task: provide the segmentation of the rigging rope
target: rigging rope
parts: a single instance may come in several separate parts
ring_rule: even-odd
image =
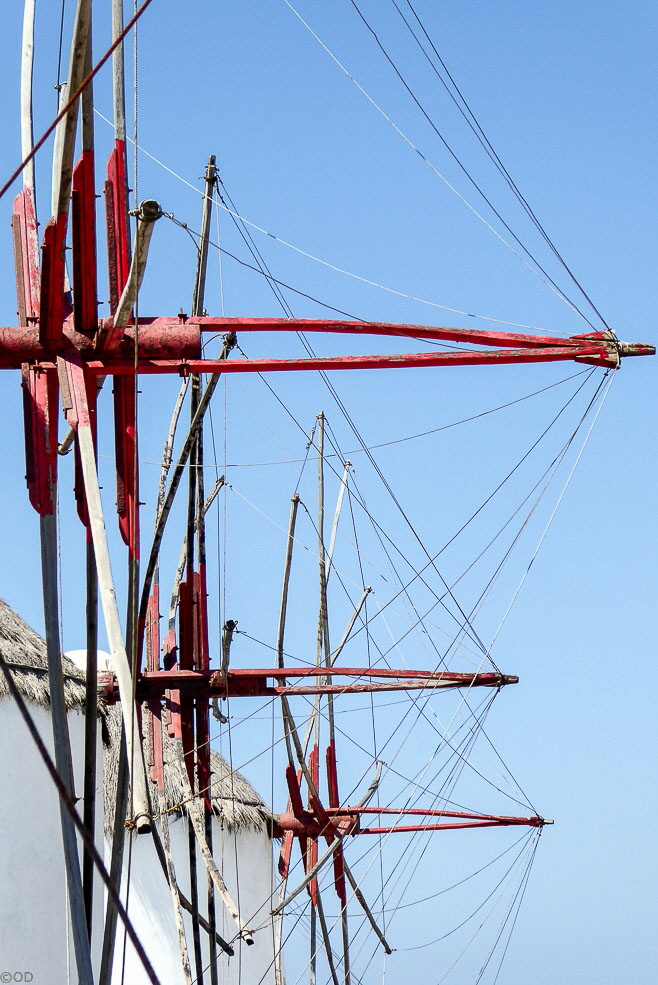
[[[400,291],[357,274],[330,262],[307,251],[282,238],[240,214],[232,211],[220,202],[219,207],[232,217],[296,253],[333,271],[379,290],[407,300],[469,318],[526,330],[546,333],[549,330],[533,324],[522,323],[476,313],[446,305]],[[194,184],[172,169],[139,144],[136,149],[188,187],[203,196],[203,193]],[[283,288],[315,302],[328,309],[350,318],[354,316],[296,288],[276,278],[269,278]],[[216,243],[210,241],[209,245],[249,269],[268,278],[258,267],[253,267]],[[95,113],[108,124],[109,120],[96,108]],[[568,335],[568,333],[551,330],[554,335]],[[188,229],[188,224],[175,220],[181,227]],[[174,218],[172,214],[168,214],[167,218]]]
[[[454,91],[450,87],[437,69],[424,47],[395,0],[390,0],[453,102],[489,158],[506,182],[521,206],[571,280],[591,307],[607,330],[609,327],[602,315],[571,270],[506,168],[486,135],[440,55],[410,0],[406,1],[441,66],[446,74]]]
[[[406,134],[366,91],[349,71],[330,50],[302,17],[289,0],[283,1],[341,70],[359,90],[367,100],[403,140],[423,161],[430,169],[444,184],[465,206],[494,236],[505,247],[532,273],[553,293],[561,299],[574,313],[588,324],[592,324],[585,317],[566,297],[563,293],[541,275],[484,217],[458,190],[423,153]]]
[[[377,45],[427,122],[467,179],[489,208],[502,224],[505,229],[543,275],[547,283],[553,287],[559,296],[593,328],[592,324],[576,304],[569,299],[529,249],[514,232],[498,210],[453,150],[405,79],[388,52],[384,47],[379,37],[354,0],[349,1],[357,12],[363,23],[374,38]],[[544,232],[544,238],[557,255],[557,252]]]

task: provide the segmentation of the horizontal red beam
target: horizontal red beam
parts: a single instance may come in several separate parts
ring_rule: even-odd
[[[140,358],[136,371],[134,359],[92,361],[87,362],[88,370],[97,375],[154,375],[175,373],[182,376],[207,373],[261,373],[303,371],[328,371],[430,367],[565,361],[584,362],[595,365],[616,367],[619,361],[616,351],[604,343],[583,343],[579,345],[530,349],[473,350],[329,357],[278,359],[263,358],[253,359],[238,359],[231,361],[153,359]],[[644,345],[642,352],[634,351],[635,355],[654,355],[653,347]]]
[[[430,326],[401,323],[387,323],[346,320],[265,318],[220,318],[205,316],[188,318],[186,323],[198,325],[202,332],[216,333],[241,332],[286,332],[333,333],[368,336],[406,337],[420,339],[424,338],[480,345],[539,348],[545,346],[564,346],[572,343],[578,345],[583,338],[605,340],[605,333],[593,333],[587,336],[578,336],[570,338],[469,329],[441,326]],[[153,322],[167,323],[168,319],[153,319]]]
[[[492,686],[518,682],[518,677],[490,672],[477,675],[445,671],[410,670],[371,666],[363,668],[333,667],[328,672],[326,666],[318,666],[271,668],[240,668],[228,671],[228,678],[233,680],[244,679],[267,678],[283,679],[288,678],[339,676],[360,677],[399,678],[463,682],[477,679]],[[210,672],[215,676],[219,677],[218,672]]]
[[[454,811],[439,809],[433,809],[394,807],[366,807],[357,806],[353,807],[324,808],[328,816],[342,816],[351,817],[355,815],[371,814],[376,815],[416,816],[435,817],[443,817],[457,819],[483,821],[493,821],[515,823],[529,823],[544,820],[536,816],[529,818],[518,818],[514,816],[505,816],[484,814],[479,812],[472,812]]]
[[[19,369],[24,362],[45,364],[46,368],[56,354],[64,354],[68,351],[78,352],[84,362],[96,354],[95,340],[74,330],[71,318],[64,325],[62,340],[51,347],[45,347],[40,341],[38,328],[22,326],[12,328],[0,327],[0,369]],[[199,327],[168,319],[168,331],[164,333],[160,327],[144,324],[140,318],[139,333],[139,357],[179,360],[199,359],[201,355],[201,337]],[[129,326],[126,330],[117,350],[126,359],[134,358],[134,328]],[[99,325],[102,334],[105,330],[105,324],[112,320],[100,319]]]
[[[546,822],[537,816],[528,818],[504,818],[479,821],[467,821],[460,823],[433,824],[423,825],[399,825],[388,827],[372,827],[359,829],[356,834],[378,834],[405,833],[444,830],[452,830],[498,826],[518,826],[543,827]]]
[[[327,320],[187,317],[140,318],[140,350],[139,373],[268,372],[297,370],[388,368],[392,367],[481,364],[491,362],[521,362],[577,359],[604,365],[617,365],[621,356],[655,354],[654,346],[619,342],[604,332],[567,338],[443,327]],[[283,360],[233,360],[229,362],[201,361],[201,331],[222,334],[247,331],[338,333],[365,336],[403,337],[501,347],[489,352],[466,351]],[[27,327],[0,328],[0,368],[17,368],[24,362],[48,362],[54,354],[70,347],[76,348],[84,360],[92,360],[111,325],[111,319],[99,319],[97,338],[76,335],[65,322],[63,337],[40,344],[38,330]],[[94,373],[105,375],[129,375],[135,372],[132,333],[129,329],[120,343],[114,360],[97,360],[90,367]]]
[[[344,833],[349,835],[402,833],[498,826],[517,826],[540,827],[553,823],[538,816],[522,817],[490,815],[475,813],[419,809],[347,807],[343,808],[324,808],[326,815],[335,820],[331,823],[323,823],[311,813],[302,811],[299,817],[289,812],[279,815],[275,823],[274,837],[282,837],[284,832],[290,831],[297,836],[316,838],[323,836],[331,838],[340,833],[341,823],[338,819],[342,819],[342,826]],[[444,823],[412,824],[360,828],[359,819],[362,814],[376,814],[417,815],[429,817],[443,817],[452,819]]]
[[[320,668],[294,668],[252,668],[229,671],[226,677],[215,671],[169,670],[143,673],[138,680],[137,689],[140,699],[172,689],[190,692],[203,697],[242,696],[263,697],[284,694],[358,693],[381,690],[390,691],[413,690],[433,688],[482,687],[499,687],[518,682],[518,677],[493,673],[474,674],[396,670],[388,668],[332,668],[330,677],[356,678],[358,682],[326,683],[327,677]],[[288,678],[316,678],[316,683],[305,685],[268,685],[268,679],[281,680]],[[385,683],[372,682],[370,678],[385,678]]]

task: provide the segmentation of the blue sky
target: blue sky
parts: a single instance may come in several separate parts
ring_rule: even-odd
[[[556,335],[582,334],[589,326],[499,241],[510,237],[477,194],[410,97],[348,0],[320,5],[301,0],[294,7],[352,77],[347,76],[283,0],[242,4],[154,2],[141,22],[138,47],[137,141],[151,156],[137,155],[138,198],[152,197],[193,230],[200,224],[200,179],[209,153],[216,154],[223,183],[275,277],[304,293],[362,319],[482,327],[531,326]],[[554,520],[492,651],[498,666],[522,680],[499,696],[487,721],[487,734],[539,812],[557,822],[543,837],[498,983],[649,981],[655,964],[654,896],[655,718],[651,670],[656,629],[655,361],[626,361],[614,381]],[[487,136],[580,283],[621,339],[656,343],[656,99],[654,45],[658,15],[650,3],[417,3],[416,10]],[[451,584],[495,534],[559,452],[602,377],[567,379],[583,367],[564,366],[380,372],[331,379],[423,543],[436,553],[508,473],[581,384],[583,388],[501,498],[441,558]],[[410,565],[421,566],[423,556],[321,380],[305,376],[269,379],[289,415],[257,378],[234,376],[216,399],[215,455],[233,488],[220,507],[213,551],[218,619],[237,616],[248,635],[266,644],[274,638],[287,515],[306,441],[290,415],[308,432],[319,409],[326,412],[338,445],[353,460],[359,491]],[[577,290],[524,217],[455,111],[391,2],[364,2],[361,8],[424,110],[502,216],[565,293],[600,327]],[[5,418],[1,524],[7,560],[0,593],[39,629],[38,523],[24,493],[19,379],[2,373],[0,393]],[[144,315],[189,311],[196,248],[182,229],[164,218],[158,222],[140,304]],[[440,935],[453,916],[430,903],[410,908],[390,932],[401,952],[389,960],[388,979],[440,982],[456,956],[444,944],[403,952]],[[538,544],[583,442],[578,438],[474,624],[483,640],[491,641]],[[212,315],[281,315],[263,278],[214,250],[205,304]],[[437,835],[406,900],[418,900],[460,862],[470,872],[515,840],[497,831]],[[67,463],[60,482],[64,647],[81,646],[83,536],[74,516]],[[145,519],[148,528],[173,385],[146,381],[140,411]],[[20,156],[18,94],[20,13],[16,4],[5,13],[2,172],[8,175]],[[37,23],[36,131],[44,129],[54,112],[59,18],[44,8]],[[3,200],[1,324],[16,321],[8,200]],[[383,603],[396,578],[372,533],[364,535],[362,553]],[[504,539],[454,590],[466,609],[474,605],[503,550]],[[297,340],[246,336],[239,341],[248,354],[301,355]],[[228,213],[221,211],[213,234],[231,254],[252,263]],[[111,433],[100,444],[109,529],[113,531]],[[311,526],[307,526],[297,592],[302,605],[313,577]],[[487,946],[456,964],[446,982],[474,982]],[[326,307],[288,291],[287,302],[298,317],[324,317]],[[291,627],[291,647],[314,647],[313,613]],[[38,161],[39,213],[48,217],[49,148]],[[112,140],[112,129],[97,115],[98,184]],[[111,119],[110,75],[100,73],[94,97],[99,114]],[[241,764],[263,740],[241,725],[234,739]],[[466,801],[477,809],[495,810],[489,792],[466,780]],[[436,430],[549,387],[545,393],[469,424]],[[402,647],[411,667],[432,659],[420,638]],[[270,656],[243,637],[233,659],[266,661]],[[318,352],[349,352],[351,341],[312,338]],[[359,580],[347,537],[340,556],[344,578]],[[350,607],[345,597],[335,602],[336,637]],[[107,44],[103,12],[97,12],[97,56]],[[268,763],[257,762],[263,793],[268,794]],[[390,632],[400,637],[406,614],[394,614]],[[477,888],[453,912],[476,908]],[[122,549],[115,543],[115,572],[122,585]],[[392,732],[396,711],[386,710],[382,735]],[[379,981],[381,962],[369,966],[364,981]],[[300,485],[311,508],[313,472]],[[453,630],[435,614],[437,639]],[[463,203],[463,197],[495,228],[498,237]],[[174,534],[166,551],[173,564],[179,548]],[[416,582],[416,605],[430,604]],[[377,448],[431,430],[433,435]],[[354,79],[399,129],[374,108]],[[438,695],[431,706],[449,718]],[[495,960],[482,981],[495,981]]]

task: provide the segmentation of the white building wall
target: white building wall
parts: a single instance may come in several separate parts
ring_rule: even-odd
[[[249,929],[253,930],[254,945],[248,946],[239,941],[234,942],[235,954],[231,959],[218,948],[218,970],[220,985],[238,985],[248,983],[270,985],[274,982],[272,921],[270,916],[273,873],[272,843],[266,833],[251,829],[236,834],[224,830],[216,818],[213,822],[213,855],[230,893]],[[150,836],[131,834],[132,852],[128,912],[162,985],[180,985],[184,983],[172,899]],[[177,880],[182,891],[190,899],[187,822],[183,818],[170,821],[170,838]],[[125,981],[135,985],[144,985],[148,981],[136,952],[128,940],[125,955]],[[216,893],[217,932],[227,941],[233,941],[237,928]],[[197,870],[201,913],[207,916],[206,899],[206,869],[198,851]],[[115,955],[112,985],[120,985],[123,959],[123,936],[121,932]],[[195,973],[191,919],[183,912],[193,981]],[[201,941],[204,957],[204,967],[208,968],[209,956],[206,932],[201,928]],[[125,903],[125,883],[122,887],[122,898]]]
[[[14,701],[6,697],[0,701],[0,787],[2,802],[0,810],[0,975],[10,973],[18,981],[17,973],[23,973],[23,980],[38,985],[65,985],[77,982],[73,944],[70,932],[58,793]],[[76,793],[81,796],[83,779],[84,715],[73,710],[68,715]],[[30,704],[30,711],[50,755],[54,757],[50,713],[48,709]],[[96,879],[94,890],[94,925],[100,933],[95,934],[93,953],[94,967],[99,965],[103,899],[102,887]],[[102,790],[97,786],[97,831],[102,833]],[[97,760],[101,764],[100,741]]]

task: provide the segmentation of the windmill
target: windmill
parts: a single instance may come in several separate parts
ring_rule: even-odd
[[[202,231],[191,315],[136,317],[135,308],[151,237],[162,212],[157,202],[145,199],[135,211],[134,243],[131,247],[121,41],[148,3],[123,27],[120,4],[114,4],[115,137],[104,184],[111,317],[98,319],[95,157],[91,107],[91,3],[78,3],[67,87],[58,125],[58,160],[52,216],[45,228],[39,257],[29,106],[30,44],[26,44],[23,190],[15,198],[13,226],[19,311],[19,326],[0,330],[0,367],[23,371],[28,493],[40,520],[44,606],[56,768],[72,797],[73,789],[59,647],[56,505],[58,453],[75,448],[77,510],[87,534],[87,763],[95,754],[97,595],[100,601],[112,658],[113,676],[105,682],[105,701],[119,698],[123,714],[125,753],[118,768],[118,802],[110,877],[116,884],[121,874],[126,813],[138,836],[154,834],[153,791],[166,792],[165,747],[170,738],[180,742],[188,800],[202,802],[202,810],[189,812],[191,873],[203,856],[217,891],[231,915],[236,936],[249,947],[250,929],[212,860],[212,798],[209,708],[214,698],[277,697],[281,706],[288,761],[285,780],[290,808],[272,821],[271,833],[283,841],[279,866],[283,891],[273,913],[276,919],[295,896],[284,891],[296,838],[306,875],[294,891],[310,894],[312,953],[318,926],[329,956],[331,952],[317,874],[331,860],[343,938],[342,969],[331,968],[334,980],[350,978],[347,894],[353,895],[385,949],[390,947],[351,871],[344,844],[352,837],[438,827],[544,824],[542,817],[514,818],[464,812],[381,810],[371,804],[377,775],[357,804],[342,803],[332,727],[334,695],[502,686],[516,681],[510,675],[342,666],[328,639],[326,591],[332,556],[324,535],[322,506],[318,519],[320,606],[317,659],[310,668],[285,666],[283,640],[290,558],[286,559],[276,665],[268,669],[234,667],[230,660],[232,626],[225,625],[220,667],[211,667],[206,597],[202,423],[219,377],[231,373],[324,372],[391,368],[567,361],[616,368],[626,356],[653,354],[653,347],[623,343],[607,332],[562,338],[446,328],[336,320],[215,318],[204,314],[205,259],[215,173],[215,159],[208,161]],[[175,375],[190,383],[191,422],[179,456],[165,483],[149,555],[140,573],[138,378],[147,375]],[[455,351],[296,359],[231,359],[237,334],[296,332],[408,338],[457,343]],[[118,613],[96,463],[95,440],[98,390],[109,375],[114,385],[118,525],[127,552],[130,605],[125,626]],[[177,620],[160,638],[159,549],[175,496],[185,474],[190,475],[183,575],[177,582]],[[79,980],[92,981],[88,936],[93,865],[87,858],[80,870],[73,819],[63,806],[62,825]],[[293,716],[290,699],[302,693],[325,701],[330,730],[326,751],[320,749],[315,709],[304,736]],[[202,967],[200,933],[207,934],[212,950],[218,945],[213,920],[200,924],[198,887],[191,892],[197,978]],[[108,903],[101,981],[111,974],[118,908]],[[203,359],[202,338],[211,333],[225,337],[220,359]],[[94,769],[84,795],[86,831],[94,831]],[[363,819],[387,811],[410,823],[366,826]],[[322,504],[322,424],[319,420],[319,500]],[[80,106],[81,154],[74,164]],[[290,552],[294,541],[294,502],[289,531]],[[59,438],[60,409],[69,430]],[[64,256],[70,240],[70,285]],[[146,764],[142,757],[141,732],[146,738]],[[166,846],[161,846],[169,881]],[[27,4],[27,33],[33,9]]]

